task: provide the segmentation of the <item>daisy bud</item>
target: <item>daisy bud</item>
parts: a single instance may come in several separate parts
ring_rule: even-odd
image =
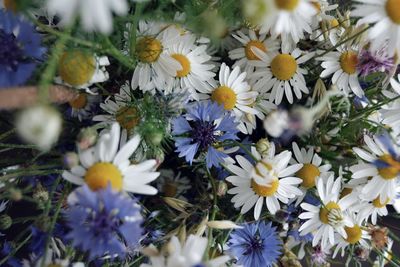
[[[55,109],[49,106],[40,105],[30,107],[22,111],[18,116],[16,120],[16,126],[18,134],[27,142],[36,145],[40,150],[46,151],[50,149],[57,141],[62,128],[62,120],[59,112]]]
[[[97,140],[98,135],[96,130],[94,128],[90,127],[86,128],[82,128],[78,136],[77,145],[80,149],[84,150],[87,149],[95,144]]]
[[[10,199],[13,201],[17,202],[21,200],[23,196],[21,190],[17,188],[10,188],[9,191],[10,195]]]
[[[70,169],[78,165],[79,163],[79,157],[77,153],[73,152],[68,152],[64,155],[63,160],[64,166],[65,166]]]
[[[0,230],[6,230],[10,228],[12,224],[12,218],[9,216],[5,214],[1,215],[0,216]]]
[[[225,196],[226,193],[228,189],[228,187],[226,183],[222,181],[220,181],[218,185],[217,194],[220,197]]]
[[[40,209],[44,209],[47,202],[49,198],[49,195],[47,190],[40,184],[36,187],[36,188],[33,193],[33,200],[34,198],[37,202],[37,204]]]
[[[256,148],[258,152],[262,155],[266,155],[271,146],[270,143],[267,138],[261,138],[256,144]]]

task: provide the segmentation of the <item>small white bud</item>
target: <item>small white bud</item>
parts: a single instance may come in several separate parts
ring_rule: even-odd
[[[20,113],[17,117],[16,122],[16,128],[18,133],[22,139],[29,143],[36,145],[40,150],[46,151],[50,149],[57,141],[59,137],[62,127],[62,120],[60,115],[58,111],[52,107],[43,105],[38,105],[27,108]]]

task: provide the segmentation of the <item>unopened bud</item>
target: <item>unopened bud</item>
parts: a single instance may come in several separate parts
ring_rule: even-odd
[[[5,214],[1,215],[0,216],[0,230],[6,230],[11,227],[12,223],[12,218],[9,216]]]
[[[47,202],[49,198],[49,194],[47,190],[40,184],[39,183],[39,187],[38,185],[33,193],[33,200],[34,198],[37,202],[38,208],[43,209],[44,209]]]
[[[266,155],[268,152],[271,146],[270,143],[267,138],[261,138],[256,144],[256,148],[258,152],[262,155]]]
[[[228,189],[228,188],[227,184],[223,181],[220,181],[218,184],[217,195],[220,197],[225,196]]]
[[[87,149],[95,144],[98,136],[97,132],[94,128],[88,127],[89,128],[85,128],[81,129],[80,134],[79,132],[77,143],[78,141],[78,147],[83,150]]]
[[[10,199],[13,201],[17,202],[21,200],[23,196],[21,190],[17,188],[11,188],[9,189]]]

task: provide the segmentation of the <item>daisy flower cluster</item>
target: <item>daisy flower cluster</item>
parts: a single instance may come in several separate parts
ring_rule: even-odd
[[[206,267],[333,266],[400,266],[399,242],[400,184],[400,0],[249,0],[243,1],[97,0],[46,0],[42,1],[0,0],[0,266],[64,266]]]

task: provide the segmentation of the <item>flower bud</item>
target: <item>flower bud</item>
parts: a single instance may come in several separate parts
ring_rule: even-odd
[[[35,188],[32,198],[37,201],[38,208],[43,209],[44,209],[47,202],[49,198],[49,194],[47,190],[40,184]]]
[[[21,190],[17,188],[11,188],[9,189],[10,199],[13,201],[17,202],[21,200],[23,196]]]
[[[1,215],[0,216],[0,230],[6,230],[11,227],[12,223],[12,218],[9,216],[5,214]]]
[[[77,145],[80,149],[84,150],[87,149],[95,144],[97,140],[98,135],[96,130],[92,127],[82,128],[78,136]]]
[[[52,107],[43,105],[29,107],[24,110],[17,116],[16,121],[16,128],[18,133],[22,139],[29,143],[36,145],[40,149],[44,151],[48,150],[57,142],[62,126],[62,120],[60,115],[58,111]]]
[[[267,154],[271,146],[270,143],[267,138],[261,138],[256,144],[256,148],[259,153],[264,156],[265,155]]]
[[[217,194],[220,197],[225,196],[226,192],[227,192],[228,188],[227,184],[223,181],[221,181],[218,183]]]

